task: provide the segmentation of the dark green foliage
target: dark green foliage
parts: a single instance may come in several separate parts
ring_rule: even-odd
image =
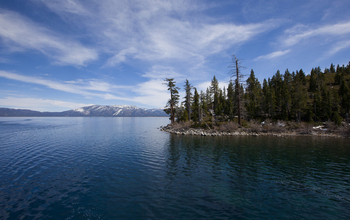
[[[269,78],[267,82],[265,78],[264,80],[263,85],[263,108],[265,115],[265,117],[270,118],[268,117],[273,117],[274,113],[274,106],[275,108],[274,99],[275,99],[274,90],[270,87],[272,87],[270,79]]]
[[[192,118],[194,122],[197,122],[199,117],[200,106],[199,99],[199,95],[196,88],[194,88],[195,92],[194,93],[193,102],[191,107],[192,109]]]
[[[206,90],[205,96],[206,104],[208,108],[211,108],[212,99],[210,95],[210,91],[208,87]]]
[[[202,109],[203,113],[206,113],[208,111],[206,97],[205,98],[205,94],[202,90],[200,93],[200,108]]]
[[[187,121],[190,117],[194,122],[198,122],[202,119],[198,126],[200,126],[204,123],[206,128],[209,125],[219,126],[223,121],[238,121],[239,110],[243,121],[260,120],[277,120],[294,121],[299,123],[303,121],[310,122],[317,122],[332,121],[336,124],[340,125],[343,119],[348,120],[350,112],[350,63],[346,66],[342,65],[335,68],[333,64],[323,72],[320,67],[313,68],[308,76],[301,69],[291,73],[287,68],[283,75],[278,70],[271,78],[263,79],[262,86],[256,76],[252,69],[243,89],[243,84],[238,83],[239,77],[235,79],[230,80],[228,87],[221,89],[215,76],[213,77],[210,87],[199,93],[195,88],[193,98],[189,88],[192,88],[187,80],[185,89],[190,92],[186,92],[185,108],[174,108],[173,113],[180,120]],[[171,103],[178,104],[178,95],[177,88],[173,79],[166,79],[173,98],[168,101],[166,112],[171,114]],[[191,105],[190,110],[186,107],[189,102]],[[238,100],[242,102],[239,109]],[[211,116],[210,111],[216,113]]]
[[[325,88],[327,87],[323,86],[322,85],[321,92],[321,117],[320,117],[322,120],[326,120],[330,119],[332,110],[331,99],[330,91]]]
[[[236,107],[235,102],[236,104],[235,97],[234,86],[232,80],[231,80],[228,86],[227,91],[227,98],[226,102],[225,115],[227,115],[232,119],[236,112]]]
[[[347,113],[349,113],[350,105],[350,90],[348,84],[344,81],[346,80],[342,79],[340,87],[338,92],[339,94],[340,100],[341,100],[340,104],[342,109],[342,113],[345,115]]]
[[[304,85],[306,85],[306,77],[304,72],[301,68],[298,73],[298,71],[296,71],[296,76],[298,81],[299,81]]]
[[[192,95],[191,91],[192,87],[188,80],[186,78],[184,89],[185,87],[186,94],[184,98],[185,98],[184,105],[187,111],[188,115],[188,120],[191,120],[191,105]]]
[[[211,100],[211,109],[212,109],[216,110],[218,103],[218,97],[219,85],[218,81],[215,76],[214,76],[211,82],[210,88],[209,88]]]
[[[216,96],[216,103],[215,114],[221,116],[225,115],[224,114],[224,98],[223,93],[221,89],[218,90],[220,91],[216,94],[215,98]]]
[[[292,75],[289,71],[287,68],[283,76],[282,95],[282,104],[281,115],[281,119],[286,120],[290,119],[291,117],[291,107],[292,95],[291,97],[292,90],[292,86],[293,80]]]
[[[340,125],[343,119],[340,117],[338,112],[334,112],[333,115],[333,120],[336,125]]]
[[[184,122],[188,121],[188,117],[189,119],[188,114],[188,113],[186,109],[183,109],[182,114],[181,121],[186,121]]]
[[[300,72],[296,71],[296,74],[291,74],[294,75],[292,85],[293,88],[291,92],[291,116],[293,119],[294,117],[297,122],[301,122],[302,117],[304,116],[305,110],[307,110],[307,91],[305,85],[304,87],[305,75],[302,70],[298,71]]]
[[[338,72],[337,72],[334,77],[334,84],[336,85],[340,85],[342,80],[342,74]]]
[[[335,67],[333,63],[331,63],[330,68],[330,73],[335,73]]]
[[[317,75],[314,69],[311,70],[311,71],[309,83],[309,92],[315,92],[317,89]]]
[[[258,118],[260,115],[261,111],[260,102],[261,104],[260,98],[261,100],[261,87],[260,83],[256,77],[255,79],[255,75],[253,70],[251,70],[251,74],[250,75],[246,81],[247,85],[246,90],[246,99],[245,97],[246,102],[245,104],[248,117],[253,118]]]
[[[170,98],[167,103],[164,109],[165,112],[170,115],[171,124],[175,122],[176,108],[177,103],[178,105],[179,99],[178,89],[180,88],[176,87],[176,83],[173,78],[167,78],[163,81],[166,81],[165,85],[167,85],[168,89],[170,92]]]
[[[271,85],[274,91],[275,96],[274,97],[275,108],[274,110],[276,114],[275,113],[275,117],[276,119],[280,119],[282,118],[282,114],[283,96],[283,89],[284,85],[282,77],[279,70],[277,70],[276,74],[272,77],[271,81]]]

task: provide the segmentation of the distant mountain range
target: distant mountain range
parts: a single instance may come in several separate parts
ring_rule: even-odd
[[[8,116],[9,117],[19,116],[48,117],[164,117],[169,116],[161,109],[153,109],[139,108],[135,106],[123,105],[104,106],[98,105],[91,105],[93,106],[88,106],[76,109],[60,112],[42,112],[29,110],[17,109],[4,108],[0,108],[0,117]]]

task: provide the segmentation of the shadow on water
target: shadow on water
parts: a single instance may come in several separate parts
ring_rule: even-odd
[[[350,145],[346,139],[338,139],[303,137],[280,138],[272,137],[209,137],[181,136],[171,135],[168,146],[167,165],[166,173],[168,188],[182,194],[184,203],[184,209],[189,206],[194,206],[198,209],[206,210],[198,216],[220,216],[224,217],[230,216],[256,218],[260,217],[273,218],[295,217],[302,218],[325,219],[336,216],[341,217],[350,216],[350,198]]]

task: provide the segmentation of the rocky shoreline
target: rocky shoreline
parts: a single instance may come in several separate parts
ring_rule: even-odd
[[[255,137],[262,136],[271,136],[282,137],[305,136],[314,136],[323,137],[342,138],[346,138],[347,136],[335,133],[316,130],[313,129],[308,132],[302,131],[298,131],[276,132],[264,131],[258,132],[254,132],[246,130],[240,128],[233,132],[223,131],[212,130],[200,128],[174,128],[170,125],[166,125],[168,126],[160,127],[159,129],[166,132],[177,135],[181,135],[204,136],[213,136],[211,137],[218,136],[251,136]]]

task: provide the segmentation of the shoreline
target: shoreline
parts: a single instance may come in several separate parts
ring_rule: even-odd
[[[240,128],[235,131],[219,131],[211,129],[211,130],[200,128],[173,128],[170,124],[163,127],[158,128],[162,131],[177,135],[205,136],[217,137],[224,136],[250,136],[254,137],[263,136],[288,137],[320,137],[343,138],[350,138],[349,136],[327,131],[328,132],[313,129],[308,132],[298,130],[286,131],[282,132],[266,131],[262,131],[258,132],[247,129]]]

